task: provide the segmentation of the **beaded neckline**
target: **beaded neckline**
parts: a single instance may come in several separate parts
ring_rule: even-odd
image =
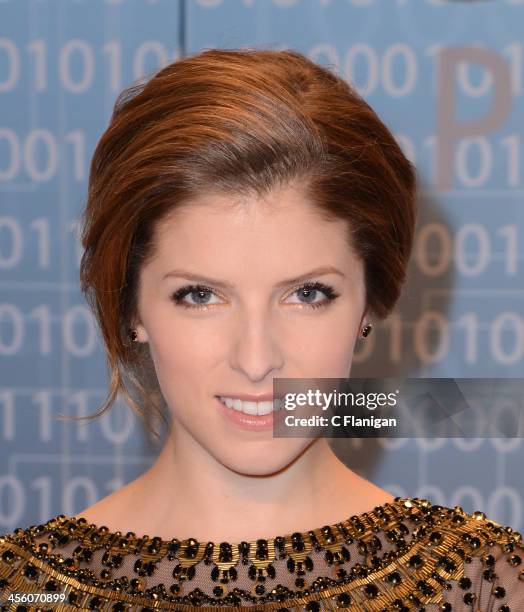
[[[486,609],[510,610],[504,599],[517,592],[494,582],[509,572],[506,568],[519,566],[524,549],[521,534],[486,517],[483,512],[466,513],[461,506],[449,508],[422,498],[396,497],[391,501],[334,524],[304,532],[277,536],[274,541],[261,539],[236,545],[205,543],[191,539],[170,541],[114,531],[79,518],[61,514],[43,524],[20,528],[0,539],[0,590],[10,583],[13,590],[58,591],[64,584],[68,608],[122,611],[140,606],[144,612],[156,609],[211,612],[230,610],[241,605],[246,612],[258,612],[262,605],[273,612],[292,611],[318,612],[329,609],[392,610],[424,609],[425,604],[436,604],[440,610],[456,609],[447,600],[450,595],[460,608],[476,605],[485,581],[492,584]],[[34,537],[49,532],[49,542],[36,542]],[[470,590],[475,581],[474,575],[484,580],[478,589]],[[124,556],[132,554],[131,565],[124,567]],[[524,570],[513,577],[524,582]],[[103,554],[95,560],[94,553],[100,549]],[[71,542],[72,549],[62,549]]]
[[[302,532],[296,532],[252,540],[255,543],[260,541],[273,542],[303,539],[315,532],[329,533],[351,531],[361,537],[376,531],[378,526],[393,519],[402,518],[415,507],[430,507],[433,503],[423,498],[404,497],[396,496],[393,501],[378,505],[368,511],[357,514],[330,525],[318,526]],[[68,524],[70,529],[99,533],[106,540],[116,539],[124,537],[143,542],[154,541],[158,547],[176,542],[200,541],[196,538],[191,537],[180,539],[173,537],[170,541],[157,536],[152,537],[148,534],[137,536],[135,532],[130,531],[124,534],[120,530],[112,531],[105,525],[98,525],[88,521],[84,518],[61,514],[48,521],[51,523]],[[233,543],[228,541],[217,543],[208,540],[208,545],[228,544],[234,547],[240,547],[246,541]]]

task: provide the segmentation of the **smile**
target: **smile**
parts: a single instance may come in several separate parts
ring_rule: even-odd
[[[256,416],[256,415],[260,416],[269,414],[277,411],[281,409],[282,400],[277,398],[272,401],[263,401],[259,402],[251,401],[244,401],[239,399],[220,396],[217,396],[221,403],[229,408],[249,415]]]

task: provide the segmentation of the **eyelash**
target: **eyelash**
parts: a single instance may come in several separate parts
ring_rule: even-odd
[[[320,282],[307,282],[295,289],[291,295],[302,290],[319,290],[326,294],[326,301],[309,304],[305,303],[301,304],[307,308],[315,309],[314,308],[326,307],[340,295],[331,287]],[[184,297],[194,292],[204,291],[214,293],[213,289],[204,285],[196,284],[198,285],[187,285],[179,289],[172,294],[171,299],[176,304],[188,309],[205,309],[213,305],[205,304],[188,304],[182,301]]]

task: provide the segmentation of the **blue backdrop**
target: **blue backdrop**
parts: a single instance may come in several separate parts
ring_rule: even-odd
[[[209,47],[293,48],[338,72],[355,86],[389,126],[420,173],[419,224],[406,289],[396,311],[357,347],[353,376],[524,377],[524,167],[522,145],[524,118],[524,0],[471,1],[395,0],[0,0],[0,532],[43,521],[59,513],[74,514],[140,474],[156,456],[157,449],[143,444],[141,424],[122,401],[105,417],[86,425],[56,421],[56,414],[80,415],[95,412],[104,397],[108,380],[100,337],[79,289],[78,273],[81,250],[75,229],[85,200],[88,166],[93,149],[108,123],[115,98],[121,89],[181,56]],[[518,530],[523,528],[524,446],[522,439],[438,439],[334,440],[334,448],[345,462],[394,494],[423,496],[447,505],[461,504],[467,511],[478,509]]]

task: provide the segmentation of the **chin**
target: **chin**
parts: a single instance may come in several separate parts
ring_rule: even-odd
[[[312,443],[313,439],[287,438],[271,438],[264,443],[252,441],[235,448],[221,449],[215,456],[223,465],[235,472],[249,476],[269,476],[285,468],[301,454],[305,447]]]

